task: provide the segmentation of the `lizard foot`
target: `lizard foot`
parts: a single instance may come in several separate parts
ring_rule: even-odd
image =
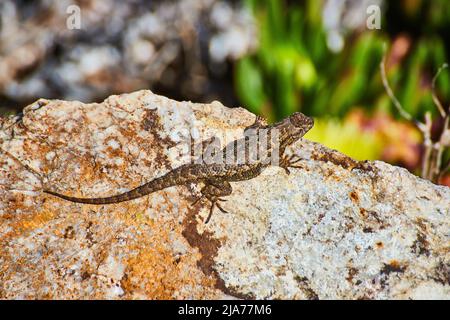
[[[224,213],[229,213],[219,205],[218,201],[226,201],[226,199],[216,198],[218,199],[211,200],[211,205],[209,214],[206,220],[205,219],[205,224],[207,224],[209,222],[213,212],[215,206],[216,207],[220,210],[220,211]]]
[[[282,167],[288,175],[291,173],[289,169],[290,168],[303,168],[297,163],[303,160],[302,158],[295,154],[292,154],[288,156],[284,155],[281,160],[280,163],[280,167]]]
[[[216,207],[223,213],[227,213],[229,212],[222,208],[222,206],[217,202],[221,201],[222,202],[226,202],[227,200],[228,199],[218,198],[211,199],[213,198],[209,198],[207,199],[211,201],[211,204],[210,211],[207,218],[205,221],[205,223],[206,225],[209,221],[212,215],[215,206]],[[203,196],[198,197],[195,201],[191,203],[191,207],[195,205],[206,196],[205,195],[201,195]]]
[[[210,211],[208,216],[206,220],[205,219],[205,224],[208,223],[213,213],[214,207],[217,207],[222,213],[227,213],[227,211],[223,209],[219,202],[224,202],[227,200],[222,197],[232,194],[232,189],[230,183],[227,181],[209,180],[206,184],[202,189],[202,197],[206,197],[211,203]]]

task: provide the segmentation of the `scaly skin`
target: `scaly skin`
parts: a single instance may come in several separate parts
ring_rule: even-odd
[[[132,200],[169,187],[194,183],[203,183],[202,195],[196,202],[205,197],[212,203],[206,224],[210,218],[215,205],[222,211],[227,212],[219,205],[218,201],[225,201],[222,197],[232,194],[230,182],[247,180],[257,177],[265,167],[271,165],[272,154],[279,157],[279,166],[285,169],[289,174],[289,167],[296,167],[295,165],[300,159],[293,160],[293,157],[285,157],[284,152],[287,147],[299,139],[313,127],[313,119],[299,113],[295,113],[289,117],[271,126],[265,124],[261,117],[257,117],[254,124],[247,128],[245,132],[263,132],[259,130],[265,129],[269,137],[276,131],[278,141],[277,148],[267,143],[268,148],[261,158],[249,162],[247,151],[250,144],[248,136],[232,142],[222,150],[224,160],[227,151],[245,157],[240,163],[234,156],[231,163],[215,163],[209,164],[202,161],[183,165],[174,169],[166,174],[130,191],[117,195],[101,198],[80,198],[63,195],[49,190],[44,190],[44,192],[73,202],[98,205],[116,203]],[[237,146],[235,151],[232,146]],[[252,129],[255,131],[246,131]]]

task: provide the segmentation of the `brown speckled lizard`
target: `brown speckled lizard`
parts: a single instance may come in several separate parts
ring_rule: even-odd
[[[193,205],[203,198],[208,199],[211,203],[210,211],[205,223],[209,221],[215,206],[223,212],[227,212],[217,202],[226,200],[222,198],[232,193],[230,182],[248,180],[254,178],[260,174],[264,168],[269,166],[273,155],[277,157],[279,166],[289,173],[289,167],[299,167],[295,165],[301,159],[295,156],[288,156],[284,154],[287,147],[299,139],[313,127],[313,119],[306,116],[301,113],[294,113],[289,117],[272,125],[267,125],[262,118],[257,117],[254,124],[246,128],[244,132],[263,132],[268,135],[269,139],[276,137],[276,144],[266,143],[266,151],[261,158],[249,160],[248,150],[251,140],[248,135],[227,145],[222,151],[223,157],[232,150],[234,156],[231,162],[209,164],[205,163],[190,163],[177,167],[168,173],[130,191],[109,197],[97,198],[80,198],[63,195],[49,190],[43,190],[47,193],[73,202],[98,205],[116,203],[135,199],[169,187],[194,183],[203,183],[205,187],[201,189],[202,196],[195,201]],[[244,152],[246,161],[238,160],[239,152]]]

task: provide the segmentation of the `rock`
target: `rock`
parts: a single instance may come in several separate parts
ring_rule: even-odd
[[[280,167],[269,167],[257,178],[232,184],[233,192],[222,205],[229,213],[215,211],[209,224],[203,222],[210,210],[207,202],[190,205],[199,195],[200,186],[193,185],[172,187],[132,201],[100,206],[77,204],[42,193],[44,187],[69,195],[84,197],[108,196],[134,188],[189,161],[190,136],[198,142],[215,135],[225,143],[242,136],[244,128],[254,122],[254,115],[241,108],[229,109],[217,102],[202,104],[174,101],[147,91],[108,97],[103,103],[84,103],[41,99],[25,108],[22,117],[1,118],[0,129],[0,299],[85,299],[194,299],[227,298],[288,299],[450,299],[450,275],[449,226],[450,188],[436,185],[410,174],[406,170],[380,162],[359,163],[335,151],[303,139],[287,150],[302,156],[301,168],[291,170],[290,176]]]

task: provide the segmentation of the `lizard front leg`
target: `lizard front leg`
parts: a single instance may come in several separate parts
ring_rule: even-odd
[[[288,156],[284,154],[283,155],[280,160],[279,166],[285,170],[288,175],[290,174],[290,172],[289,168],[303,168],[297,164],[302,160],[304,160],[297,155],[296,154],[292,154]]]
[[[210,211],[208,216],[206,220],[205,219],[205,224],[208,223],[213,213],[214,207],[216,207],[222,212],[226,213],[228,212],[221,207],[221,205],[217,202],[222,201],[227,201],[221,197],[230,195],[232,192],[232,187],[228,181],[207,180],[205,186],[201,190],[202,196],[195,201],[193,205],[197,202],[204,197],[208,199],[211,203]]]

